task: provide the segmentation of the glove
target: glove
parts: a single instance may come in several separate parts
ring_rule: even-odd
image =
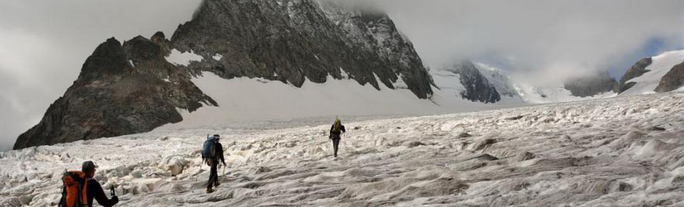
[[[118,203],[119,201],[118,197],[117,196],[113,196],[111,200],[112,200],[114,204]]]

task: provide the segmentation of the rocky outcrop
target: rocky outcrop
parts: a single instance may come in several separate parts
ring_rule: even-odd
[[[573,96],[584,97],[588,97],[596,95],[603,93],[612,91],[616,89],[617,81],[611,77],[607,72],[599,72],[592,75],[587,75],[585,76],[572,78],[564,83],[564,88],[570,91]]]
[[[675,90],[680,88],[684,86],[684,63],[680,63],[672,68],[665,76],[663,76],[655,90],[655,92],[667,92]]]
[[[648,57],[650,58],[644,58],[639,61],[632,66],[625,74],[620,80],[618,84],[618,88],[617,93],[621,93],[627,90],[636,84],[635,82],[627,82],[632,79],[640,76],[650,71],[644,69],[647,67],[652,64],[652,58]]]
[[[451,67],[445,70],[458,74],[461,83],[465,89],[460,94],[462,98],[475,102],[492,103],[500,101],[501,99],[500,95],[494,86],[490,83],[486,77],[481,74],[479,70],[472,62],[468,61],[462,61],[462,62]]]
[[[370,84],[380,90],[379,84],[383,84],[392,89],[400,77],[418,98],[428,98],[432,94],[430,77],[410,42],[401,36],[391,19],[384,13],[365,10],[351,10],[327,1],[299,0],[259,1],[207,0],[202,3],[193,20],[180,26],[171,39],[171,46],[185,53],[191,51],[204,57],[204,61],[188,66],[193,71],[208,71],[228,79],[236,77],[257,77],[285,82],[300,88],[307,80],[316,83],[326,82],[330,77],[336,79],[350,78],[363,85]],[[220,55],[218,60],[211,58]]]
[[[203,94],[191,81],[187,72],[165,61],[162,46],[142,37],[137,37],[123,44],[112,38],[101,44],[85,62],[78,78],[65,94],[50,105],[42,120],[35,126],[19,136],[15,144],[14,149],[97,138],[117,136],[126,134],[146,132],[164,124],[178,122],[182,120],[177,108],[193,111],[205,104],[210,105],[217,105],[211,98]]]

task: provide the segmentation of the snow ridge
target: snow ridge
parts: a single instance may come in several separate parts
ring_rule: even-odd
[[[649,71],[638,77],[628,80],[627,83],[631,82],[635,82],[636,84],[624,92],[620,93],[620,95],[627,95],[644,94],[655,93],[655,89],[658,85],[663,77],[676,65],[684,62],[684,50],[679,51],[669,51],[654,57],[652,59],[653,62],[648,66],[645,69]]]

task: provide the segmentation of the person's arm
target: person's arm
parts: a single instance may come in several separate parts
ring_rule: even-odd
[[[335,124],[333,124],[330,129],[330,134],[332,134],[333,133],[334,125]]]
[[[118,203],[118,197],[115,196],[110,199],[107,198],[99,182],[93,179],[88,181],[89,185],[88,194],[92,194],[94,199],[101,205],[106,207],[110,207],[113,206]]]
[[[58,204],[58,207],[63,207],[61,206],[65,203],[66,195],[66,186],[63,186],[62,196]]]
[[[341,131],[344,133],[346,133],[345,126],[343,125],[341,125]]]

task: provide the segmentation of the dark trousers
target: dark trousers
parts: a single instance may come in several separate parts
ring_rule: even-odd
[[[339,143],[341,139],[339,135],[332,135],[331,138],[333,142],[334,156],[335,157],[337,157],[337,155]]]
[[[216,160],[208,160],[208,164],[211,166],[210,169],[210,176],[207,184],[207,188],[210,189],[216,184],[218,183],[217,167],[218,161]]]

